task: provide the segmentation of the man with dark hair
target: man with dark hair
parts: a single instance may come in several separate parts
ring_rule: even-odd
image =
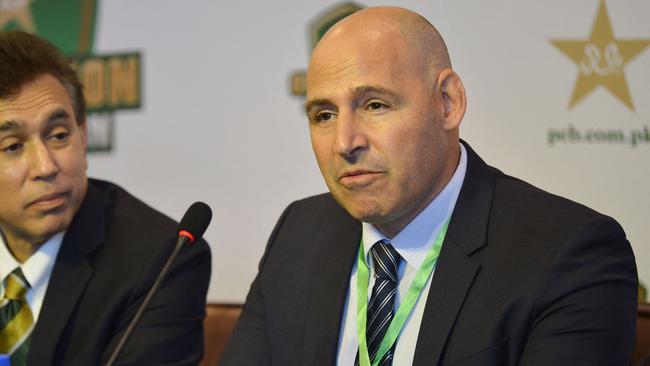
[[[87,130],[84,99],[81,84],[66,58],[52,45],[36,36],[20,32],[2,32],[0,36],[0,202],[0,278],[2,282],[0,313],[0,354],[10,354],[12,365],[98,365],[106,362],[173,248],[176,234],[176,223],[148,206],[114,184],[86,177],[86,148]],[[202,357],[202,323],[210,271],[210,257],[208,245],[202,241],[181,252],[169,275],[145,313],[118,360],[119,365],[152,365],[157,364],[196,365]]]
[[[30,81],[41,75],[46,74],[52,75],[60,82],[67,92],[72,104],[75,116],[80,125],[86,122],[86,108],[82,86],[75,70],[71,68],[69,60],[50,43],[37,38],[30,34],[23,32],[9,31],[2,34],[3,41],[0,45],[0,81],[0,98],[7,98],[17,93],[26,81]]]
[[[283,213],[272,234],[238,322],[223,356],[222,365],[475,365],[604,366],[629,364],[635,335],[637,277],[633,253],[621,227],[614,220],[577,203],[550,194],[488,166],[464,141],[459,141],[459,127],[467,107],[464,86],[452,67],[443,38],[426,19],[406,9],[378,6],[359,11],[333,26],[314,49],[307,73],[307,113],[313,150],[330,193],[294,202]]]

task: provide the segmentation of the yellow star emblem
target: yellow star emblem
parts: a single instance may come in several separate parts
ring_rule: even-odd
[[[30,7],[32,0],[0,0],[0,31],[11,22],[15,21],[25,32],[36,33],[36,29],[31,12]]]
[[[615,39],[604,0],[600,0],[598,12],[589,39],[585,40],[552,40],[552,43],[574,62],[578,65],[579,73],[569,105],[570,110],[581,100],[592,92],[600,84],[633,111],[634,109],[624,72],[624,67],[650,44],[650,39]]]

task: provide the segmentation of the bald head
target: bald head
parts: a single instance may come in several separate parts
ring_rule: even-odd
[[[452,68],[446,44],[438,31],[430,22],[420,15],[407,9],[396,7],[381,6],[363,9],[345,18],[334,25],[324,36],[313,51],[312,60],[319,62],[319,57],[328,57],[332,49],[351,48],[358,47],[375,49],[375,52],[380,52],[384,49],[391,48],[399,53],[412,67],[425,72],[433,78],[441,69]]]
[[[306,106],[313,149],[322,174],[333,196],[354,218],[373,224],[388,237],[393,237],[433,200],[450,179],[459,161],[459,127],[466,107],[465,92],[459,77],[451,68],[446,47],[440,35],[432,25],[421,16],[405,9],[390,7],[377,7],[363,10],[345,18],[330,29],[314,50],[307,74],[307,95]]]

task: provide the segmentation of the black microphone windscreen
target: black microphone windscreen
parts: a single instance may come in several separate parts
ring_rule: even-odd
[[[202,202],[194,202],[188,209],[179,223],[179,232],[184,230],[193,235],[197,240],[202,237],[210,222],[212,217],[212,212],[209,206]]]

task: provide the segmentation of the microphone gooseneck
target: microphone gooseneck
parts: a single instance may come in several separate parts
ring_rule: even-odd
[[[209,206],[202,202],[194,202],[188,209],[181,220],[178,227],[178,239],[174,249],[156,279],[154,283],[141,304],[115,349],[112,353],[106,365],[107,366],[112,366],[121,352],[138,323],[148,305],[167,275],[175,258],[183,247],[187,244],[190,244],[201,238],[210,223],[212,216],[212,212]]]

